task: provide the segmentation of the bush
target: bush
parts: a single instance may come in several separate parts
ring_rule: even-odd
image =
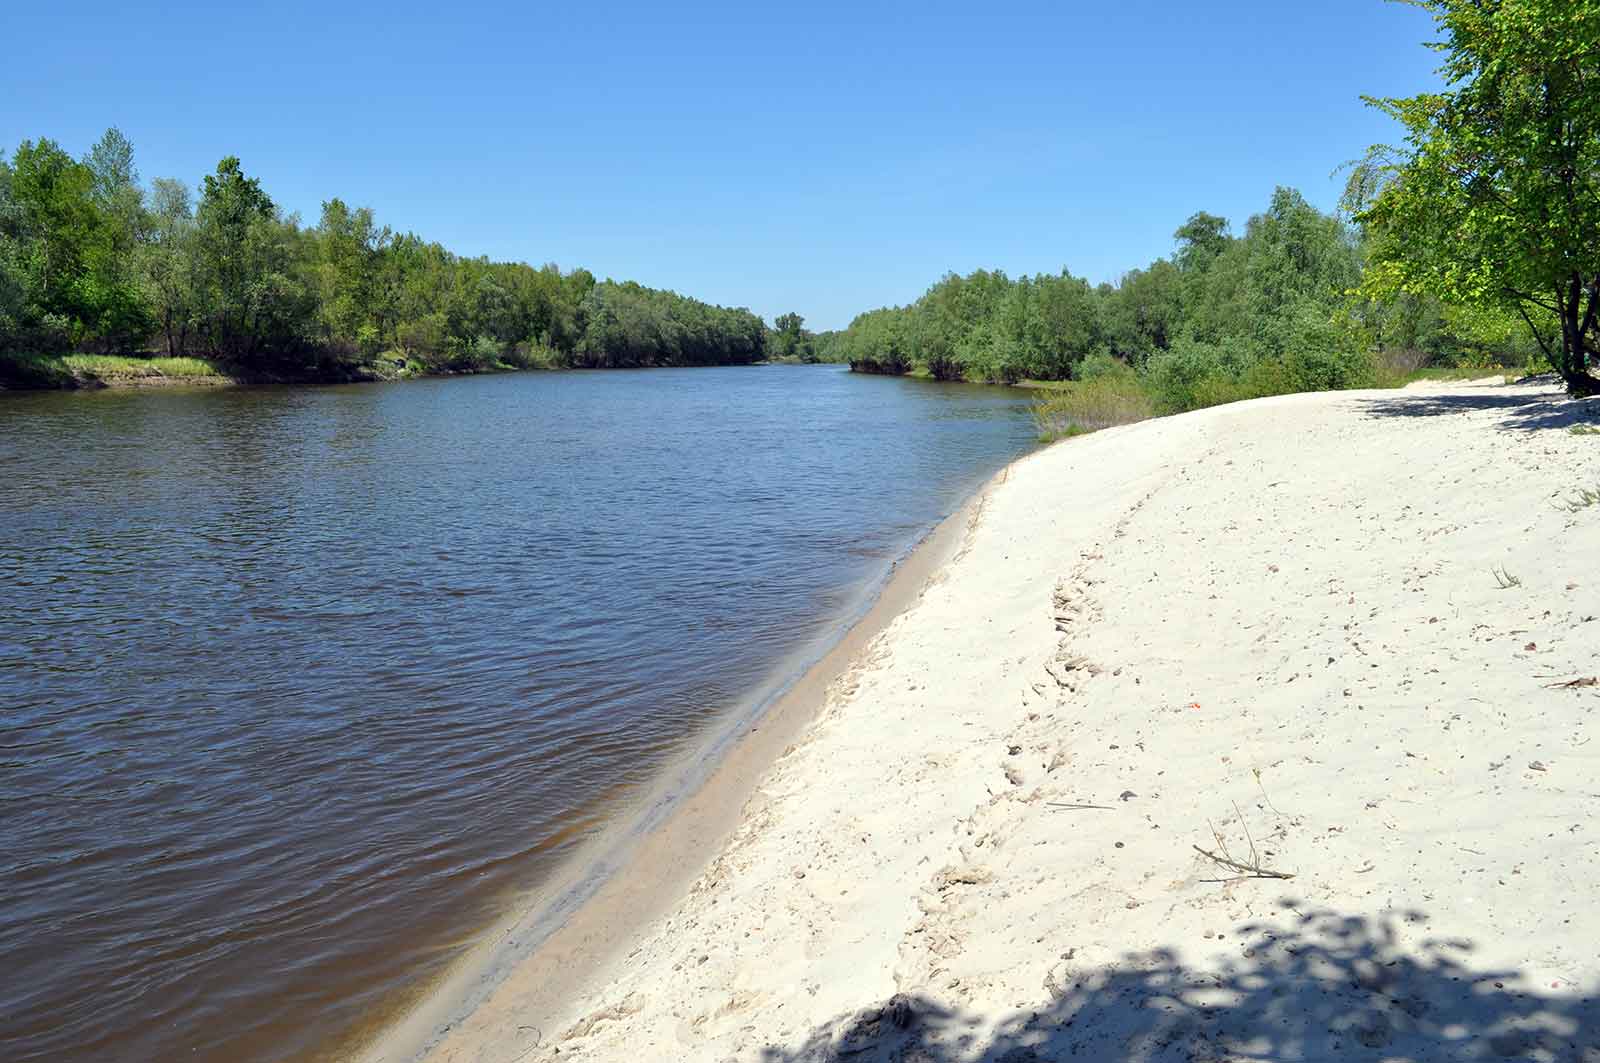
[[[887,375],[903,375],[909,372],[912,367],[911,360],[896,336],[887,340],[867,353],[852,359],[849,364],[853,372]]]
[[[1228,360],[1221,347],[1180,336],[1167,350],[1154,353],[1145,365],[1149,383],[1161,405],[1171,413],[1197,408],[1204,404],[1200,396],[1208,388],[1215,389],[1219,382],[1231,377],[1227,364]]]
[[[1137,372],[1130,364],[1104,351],[1099,351],[1086,356],[1076,367],[1075,375],[1078,380],[1087,381],[1111,378],[1132,379],[1137,376]]]
[[[448,323],[444,314],[436,312],[424,316],[418,319],[401,323],[396,329],[396,338],[398,345],[409,357],[416,358],[431,366],[436,362],[441,366],[445,363],[443,358],[449,334]]]
[[[533,341],[513,345],[501,354],[501,361],[509,367],[520,369],[554,369],[567,367],[567,358],[543,342]]]
[[[452,368],[463,371],[477,371],[495,367],[501,360],[502,346],[490,336],[478,336],[469,344],[463,346],[452,362]]]
[[[1034,415],[1041,439],[1047,441],[1146,419],[1156,415],[1157,405],[1155,399],[1144,383],[1132,371],[1124,373],[1107,373],[1091,378],[1072,382],[1051,391],[1034,405]]]
[[[1022,345],[987,322],[972,330],[957,349],[957,356],[962,364],[962,375],[969,380],[998,384],[1014,384],[1025,376],[1026,358]]]

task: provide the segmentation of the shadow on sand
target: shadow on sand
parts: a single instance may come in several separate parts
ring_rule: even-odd
[[[1391,397],[1366,400],[1363,406],[1370,415],[1380,417],[1429,417],[1485,411],[1498,411],[1504,415],[1499,427],[1506,430],[1531,431],[1546,429],[1567,429],[1574,426],[1600,424],[1600,398],[1574,399],[1544,391],[1534,391],[1519,384],[1510,391],[1499,389],[1481,394],[1440,394],[1400,392]],[[1554,383],[1539,378],[1527,383]]]
[[[764,1063],[817,1063],[834,1060],[909,1063],[1032,1063],[1063,1060],[1153,1063],[1244,1061],[1421,1060],[1536,1060],[1600,1062],[1600,1002],[1593,993],[1579,994],[1566,981],[1532,986],[1517,971],[1470,969],[1471,942],[1432,936],[1422,912],[1377,920],[1325,911],[1294,912],[1286,899],[1282,919],[1242,926],[1227,939],[1231,960],[1201,969],[1188,967],[1171,951],[1129,956],[1111,968],[1085,969],[1060,960],[1045,981],[1057,989],[1036,1008],[1015,1012],[994,1027],[926,998],[901,996],[820,1027],[797,1051],[768,1049]]]

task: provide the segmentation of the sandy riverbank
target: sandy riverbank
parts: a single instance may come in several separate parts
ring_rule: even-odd
[[[906,1060],[1498,1058],[1600,1059],[1600,912],[1594,903],[1600,874],[1600,686],[1561,684],[1600,673],[1600,504],[1572,512],[1560,503],[1600,481],[1600,441],[1566,431],[1600,416],[1544,387],[1461,387],[1278,397],[1105,431],[1036,453],[991,486],[958,551],[828,687],[822,708],[754,782],[740,815],[679,837],[670,852],[688,886],[633,901],[643,925],[595,943],[613,958],[549,992],[550,956],[537,953],[499,976],[476,1010],[431,1039],[433,1060]],[[1293,878],[1245,877],[1216,857]]]

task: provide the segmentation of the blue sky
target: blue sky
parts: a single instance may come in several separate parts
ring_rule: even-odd
[[[1293,185],[1326,209],[1338,199],[1334,168],[1395,131],[1359,94],[1407,94],[1437,85],[1431,21],[1413,7],[1373,0],[1314,2],[1123,0],[1119,3],[704,3],[288,4],[264,10],[179,0],[161,7],[94,1],[67,5],[6,5],[0,35],[11,42],[0,78],[0,146],[43,135],[79,154],[113,123],[133,139],[143,177],[177,176],[194,185],[225,154],[237,154],[279,204],[314,223],[322,200],[336,195],[461,253],[578,266],[773,316],[794,308],[815,328],[844,326],[857,311],[912,300],[945,271],[1000,267],[1014,274],[1067,269],[1100,282],[1172,251],[1171,231],[1199,208],[1228,216],[1238,229],[1279,184]]]

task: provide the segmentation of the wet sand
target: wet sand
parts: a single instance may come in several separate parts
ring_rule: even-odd
[[[1009,466],[998,473],[959,510],[936,526],[894,569],[869,606],[825,655],[750,719],[741,719],[686,754],[641,801],[636,815],[621,818],[580,851],[554,879],[518,903],[512,913],[452,965],[417,1004],[395,1022],[384,1022],[356,1058],[378,1063],[429,1058],[513,1059],[536,1048],[547,1036],[528,1016],[554,1014],[592,984],[645,927],[668,911],[740,823],[743,809],[769,767],[789,749],[813,720],[834,684],[849,685],[851,675],[866,666],[863,656],[872,641],[919,597],[926,585],[960,551],[976,529],[987,493],[1009,476]],[[453,1045],[461,1038],[484,1042],[475,1053],[462,1056]]]

